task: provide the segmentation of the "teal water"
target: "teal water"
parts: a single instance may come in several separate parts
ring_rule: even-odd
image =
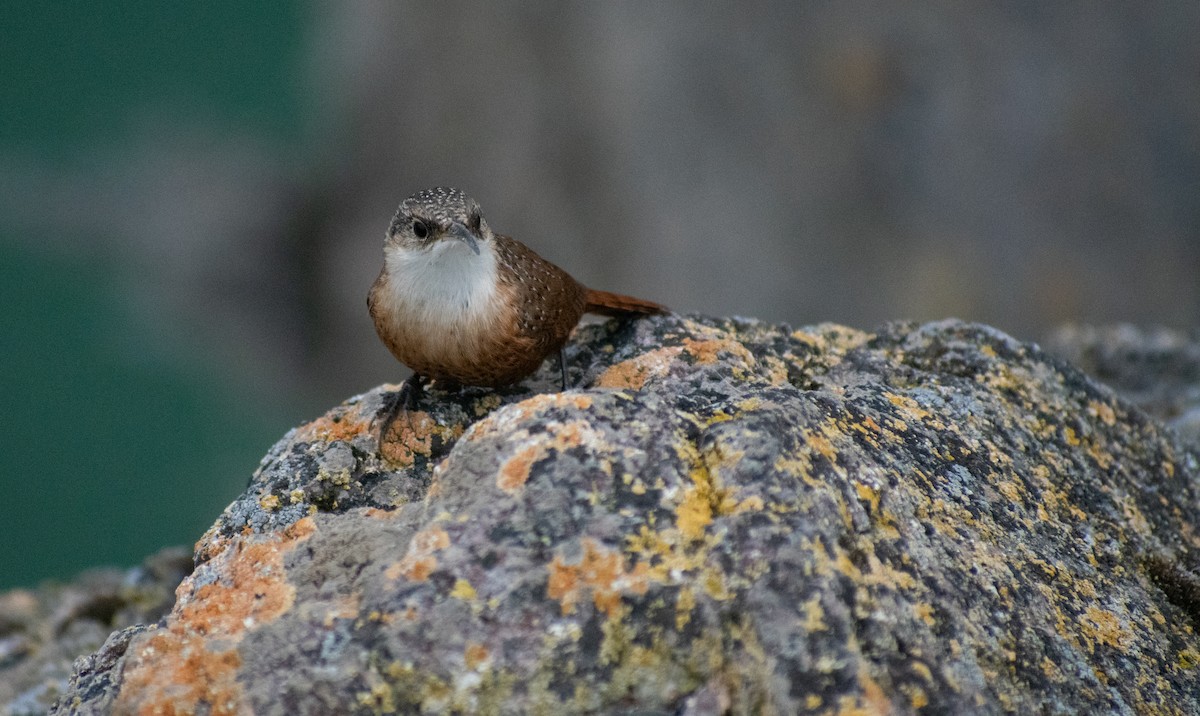
[[[165,3],[143,0],[115,3],[48,3],[35,0],[18,0],[0,5],[0,66],[5,68],[0,86],[0,150],[15,147],[33,150],[43,161],[68,162],[104,143],[121,141],[146,129],[137,123],[144,115],[186,118],[284,144],[296,141],[302,128],[305,100],[301,78],[307,2],[241,3],[234,0],[213,0],[201,3]]]
[[[243,486],[272,441],[282,433],[280,418],[241,403],[226,379],[183,357],[185,346],[153,331],[122,308],[105,277],[105,267],[50,258],[0,244],[0,469],[0,588],[33,583],[46,577],[67,577],[80,569],[105,564],[130,565],[165,544],[192,544]]]
[[[103,244],[80,228],[65,236],[62,223],[39,207],[16,206],[17,219],[0,210],[0,589],[73,574],[99,564],[131,565],[163,545],[192,543],[242,488],[260,458],[295,419],[278,406],[247,405],[235,377],[220,372],[185,326],[171,327],[168,319],[133,314],[121,301],[133,294],[115,282],[135,279],[106,264]],[[302,153],[305,102],[302,58],[308,6],[297,2],[259,4],[222,0],[200,3],[50,3],[20,0],[0,6],[0,181],[29,174],[48,181],[104,182],[105,164],[143,147],[147,133],[168,142],[180,127],[207,137],[248,137],[259,147],[286,157]],[[120,245],[122,237],[110,235],[108,245]]]

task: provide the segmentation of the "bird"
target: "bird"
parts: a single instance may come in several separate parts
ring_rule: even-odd
[[[586,312],[617,318],[668,313],[668,309],[659,303],[610,292],[590,289],[516,239],[494,232],[485,220],[478,202],[457,188],[437,187],[416,192],[401,203],[385,234],[383,266],[368,295],[368,309],[379,337],[395,358],[414,372],[401,388],[396,406],[408,409],[421,397],[426,381],[496,388],[510,385],[533,373],[551,355],[558,353],[563,390],[567,389],[567,371],[562,349],[571,332]],[[394,409],[381,431],[381,443],[396,413]]]

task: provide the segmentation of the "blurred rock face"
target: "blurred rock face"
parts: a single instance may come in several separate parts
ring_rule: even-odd
[[[345,208],[349,226],[378,229],[389,206],[415,187],[444,182],[466,187],[480,198],[496,225],[601,283],[626,288],[660,287],[671,306],[795,321],[834,319],[866,327],[897,317],[967,316],[1026,333],[1072,318],[1096,319],[1137,314],[1183,323],[1195,319],[1200,292],[1190,277],[1200,263],[1194,189],[1200,179],[1200,148],[1194,128],[1200,116],[1200,91],[1172,68],[1200,63],[1200,41],[1182,28],[1200,12],[1184,4],[1142,9],[993,8],[976,2],[905,8],[882,3],[824,6],[770,3],[702,13],[676,6],[492,9],[379,5],[333,17],[326,73],[343,114],[331,126],[354,126],[338,149],[360,195]],[[371,48],[352,55],[337,51],[353,38]]]
[[[140,566],[125,571],[109,568],[97,568],[82,573],[68,583],[46,583],[35,589],[17,589],[0,593],[0,712],[8,716],[44,714],[65,691],[76,657],[87,657],[93,668],[105,663],[103,657],[87,656],[95,652],[104,653],[111,645],[105,642],[115,629],[121,635],[136,633],[169,612],[174,602],[174,590],[192,568],[191,553],[186,548],[164,548],[144,560]]]
[[[1110,326],[1089,326],[1071,325],[1058,328],[1047,337],[1045,346],[1107,385],[1112,386],[1125,398],[1176,431],[1181,439],[1200,446],[1200,329],[1188,333],[1159,327],[1143,328],[1126,324]]]
[[[896,323],[870,334],[829,324],[797,330],[757,322],[671,316],[588,327],[568,347],[576,388],[556,393],[554,366],[505,391],[432,389],[378,452],[376,430],[390,395],[373,390],[288,433],[268,454],[249,486],[197,544],[196,564],[165,621],[116,633],[95,656],[80,660],[57,713],[456,713],[821,713],[833,708],[873,713],[991,713],[1197,712],[1195,626],[1200,614],[1194,522],[1200,463],[1157,424],[1076,370],[991,328],[951,321],[923,325]]]

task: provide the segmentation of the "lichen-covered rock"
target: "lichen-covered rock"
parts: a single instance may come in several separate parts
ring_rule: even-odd
[[[1076,370],[989,328],[953,322],[890,325],[872,334],[826,325],[797,331],[755,322],[666,317],[585,327],[567,348],[576,388],[556,393],[554,366],[510,391],[431,389],[416,410],[398,419],[381,457],[373,434],[392,392],[372,391],[295,430],[272,449],[249,486],[197,545],[199,565],[162,624],[113,636],[113,654],[86,664],[59,712],[258,714],[397,713],[544,714],[1199,713],[1200,709],[1200,580],[1196,579],[1200,466],[1149,418]]]
[[[139,566],[128,570],[96,569],[85,572],[67,583],[48,582],[35,589],[16,589],[0,593],[0,714],[7,716],[45,714],[58,697],[66,692],[74,659],[100,649],[113,630],[158,620],[172,607],[175,587],[192,569],[192,554],[188,551],[177,547],[164,549],[148,558]]]
[[[1200,446],[1200,329],[1188,333],[1163,327],[1145,328],[1122,324],[1110,326],[1064,326],[1055,331],[1046,342],[1046,349],[1065,358],[1102,382],[1114,388],[1121,395],[1174,429],[1184,440]]]

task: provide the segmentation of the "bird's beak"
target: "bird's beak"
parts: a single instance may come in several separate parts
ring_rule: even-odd
[[[475,254],[479,255],[480,251],[477,238],[467,226],[460,222],[455,221],[451,223],[447,232],[450,236],[461,240],[468,245]]]

